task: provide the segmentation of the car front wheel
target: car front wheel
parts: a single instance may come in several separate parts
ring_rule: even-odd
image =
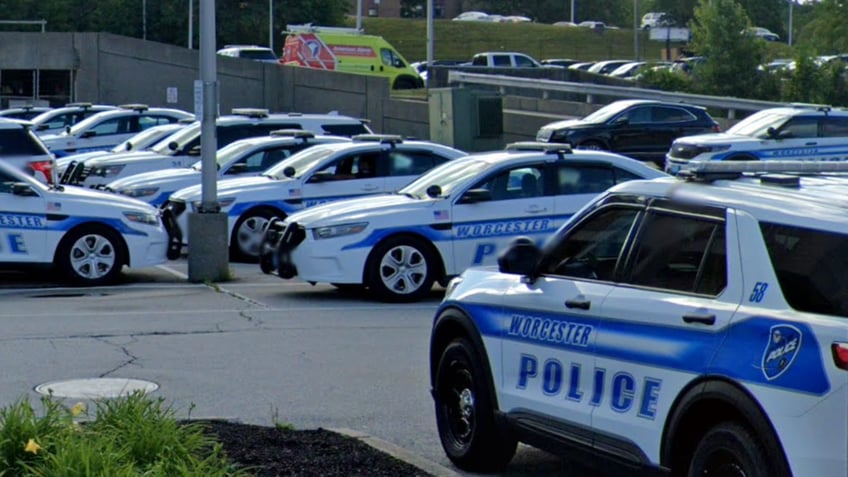
[[[719,476],[724,477],[765,477],[775,475],[770,472],[765,453],[758,440],[749,429],[738,423],[730,421],[718,424],[709,430],[703,437],[697,445],[687,475],[691,477]]]
[[[477,354],[471,344],[466,339],[456,339],[447,346],[441,355],[436,372],[434,393],[436,418],[439,435],[442,446],[450,460],[461,469],[474,472],[492,472],[502,469],[508,464],[515,452],[517,444],[516,440],[508,436],[496,425],[491,394],[487,391],[485,370]]]
[[[230,245],[230,259],[234,261],[254,263],[258,262],[260,257],[260,251],[264,236],[266,226],[270,220],[276,217],[283,218],[283,217],[268,209],[256,209],[247,212],[240,217],[233,230]]]
[[[72,231],[65,236],[57,250],[55,258],[55,265],[68,279],[79,285],[94,286],[109,284],[115,282],[125,262],[125,253],[120,238],[117,233],[108,228],[91,226],[82,228]]]
[[[414,237],[393,237],[379,244],[372,253],[368,262],[368,285],[372,294],[382,301],[395,302],[410,302],[420,300],[430,292],[435,279],[435,260],[432,253],[426,243]]]

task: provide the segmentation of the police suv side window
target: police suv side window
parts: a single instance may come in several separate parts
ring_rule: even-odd
[[[39,143],[34,139],[26,129],[21,128],[0,129],[0,156],[5,155],[35,155],[46,154],[39,146]]]
[[[814,138],[818,136],[818,119],[814,117],[796,117],[791,119],[780,128],[781,137],[790,138]]]
[[[845,252],[848,246],[848,235],[793,226],[768,223],[761,223],[761,228],[769,255],[783,295],[787,302],[792,308],[800,311],[848,317],[848,276],[845,272],[848,267],[848,256]]]
[[[575,194],[600,193],[618,183],[612,169],[604,166],[572,164],[559,165],[557,170],[558,188],[558,194],[562,195]]]
[[[389,153],[389,176],[396,176],[420,175],[437,165],[448,161],[444,158],[434,154],[429,151],[414,151],[408,150],[404,151],[394,150]]]
[[[496,201],[535,197],[544,195],[543,187],[542,170],[540,167],[532,166],[524,166],[502,171],[501,171],[475,185],[470,189],[486,189],[491,192],[492,200]]]
[[[627,282],[636,285],[685,292],[716,296],[723,290],[727,282],[724,222],[699,217],[672,213],[659,210],[651,210],[647,215],[641,227],[632,256],[632,261]]]
[[[321,127],[325,134],[339,136],[350,137],[359,134],[368,134],[369,130],[361,123],[353,124],[347,124],[342,123],[338,124],[322,124]]]
[[[641,208],[613,206],[601,209],[582,221],[563,236],[553,239],[549,245],[550,252],[543,259],[540,270],[544,274],[607,281],[613,280],[619,259],[621,255],[626,241],[640,212]]]
[[[822,137],[848,137],[848,117],[840,117],[828,116],[823,118],[822,129]]]

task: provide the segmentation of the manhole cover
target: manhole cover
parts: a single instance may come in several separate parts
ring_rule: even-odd
[[[139,391],[149,393],[158,389],[159,385],[153,382],[135,379],[119,378],[90,378],[86,379],[76,379],[56,381],[42,384],[35,387],[35,391],[44,395],[52,395],[58,397],[86,399],[113,398]]]

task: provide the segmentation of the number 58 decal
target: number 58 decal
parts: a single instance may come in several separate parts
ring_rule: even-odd
[[[757,282],[754,287],[749,298],[749,302],[759,303],[763,300],[765,293],[768,288],[768,283],[762,282]]]

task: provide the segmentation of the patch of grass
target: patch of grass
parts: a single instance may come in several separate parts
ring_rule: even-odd
[[[181,423],[176,420],[172,409],[164,404],[164,399],[152,399],[139,391],[119,398],[96,401],[96,417],[81,424],[77,421],[79,406],[68,409],[51,397],[42,398],[42,413],[38,416],[28,400],[24,399],[0,410],[0,475],[27,475],[49,477],[67,477],[89,475],[98,475],[114,477],[144,476],[148,477],[193,476],[202,477],[248,476],[228,462],[220,444],[206,434],[201,424]]]

